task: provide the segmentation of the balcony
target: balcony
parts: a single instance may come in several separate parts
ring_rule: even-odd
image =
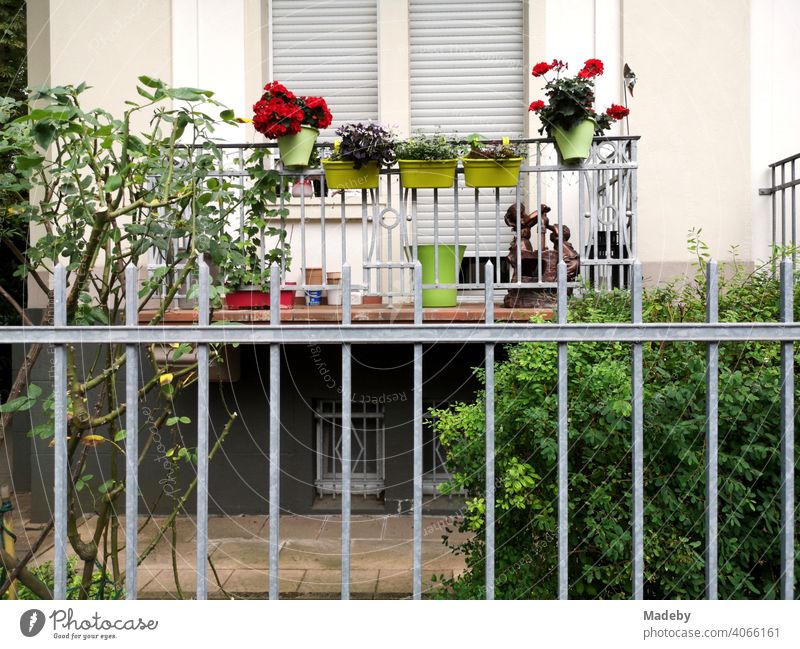
[[[345,264],[350,266],[353,322],[405,322],[414,320],[414,269],[418,260],[429,267],[423,271],[422,291],[426,303],[440,303],[443,290],[446,306],[425,306],[422,318],[428,321],[482,321],[487,288],[496,303],[495,318],[500,321],[528,321],[533,314],[549,313],[554,301],[557,262],[579,256],[579,271],[568,278],[573,291],[588,286],[604,289],[628,288],[631,266],[637,255],[637,137],[595,137],[589,158],[581,166],[563,166],[550,139],[524,139],[527,151],[516,188],[473,188],[465,186],[463,169],[459,168],[452,189],[405,189],[397,167],[382,170],[377,190],[340,191],[326,188],[324,172],[316,168],[298,172],[280,169],[282,185],[291,199],[281,200],[281,207],[288,207],[286,244],[291,250],[291,263],[281,269],[281,289],[295,292],[295,308],[281,310],[283,322],[336,322],[341,320],[341,274]],[[218,175],[248,182],[241,161],[249,147],[257,145],[224,145],[226,162]],[[268,310],[222,310],[214,317],[230,321],[267,322]],[[176,322],[193,320],[192,302],[183,299],[167,319]],[[148,269],[152,272],[165,264],[164,254],[155,250]],[[244,207],[230,225],[232,235],[244,224]],[[306,295],[319,291],[319,304],[306,305]],[[274,242],[262,242],[262,257]],[[534,214],[538,210],[547,216],[545,220]],[[176,251],[183,241],[172,241]]]

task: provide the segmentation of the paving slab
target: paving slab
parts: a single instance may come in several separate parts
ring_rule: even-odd
[[[152,598],[155,594],[160,599],[174,599],[178,597],[173,571],[168,569],[157,572],[146,587],[140,589],[141,598]],[[197,574],[195,570],[187,569],[178,569],[178,577],[184,597],[188,599],[195,597]],[[210,596],[219,596],[223,594],[212,573],[209,569],[208,576],[208,591]],[[229,579],[233,570],[216,570],[222,586]]]
[[[351,523],[351,539],[382,539],[386,520],[386,516],[353,516]],[[326,521],[319,535],[319,539],[341,539],[342,529],[342,524],[341,517],[329,517]]]
[[[339,570],[341,566],[341,542],[334,539],[306,540],[292,540],[283,543],[280,554],[280,568],[295,569],[322,570]],[[372,569],[369,565],[366,569]]]
[[[337,570],[307,570],[298,591],[304,594],[318,593],[323,594],[341,594],[341,572]],[[352,593],[369,594],[375,594],[379,575],[379,570],[350,570],[350,587]]]
[[[412,541],[354,541],[351,546],[351,564],[353,568],[366,569],[409,569],[412,565]],[[422,545],[423,553],[423,568],[433,570],[452,570],[463,566],[463,558],[455,555],[444,547],[441,543],[433,541],[423,541]]]
[[[212,562],[217,569],[245,569],[266,570],[269,566],[269,545],[267,539],[225,539],[213,540],[209,542],[209,551]]]
[[[265,526],[266,520],[264,516],[244,516],[226,517],[217,517],[209,518],[209,539],[232,538],[242,538],[246,539],[257,538],[263,538],[269,528]]]
[[[380,571],[377,586],[377,594],[411,594],[413,591],[413,572],[410,570],[397,570],[385,569]],[[453,574],[451,570],[437,571],[425,570],[423,574],[422,589],[423,587],[423,595],[427,592],[439,587],[437,583],[441,578],[451,578]]]
[[[262,593],[266,599],[269,587],[269,570],[235,569],[224,585],[225,590],[232,595]],[[280,570],[279,589],[280,593],[296,593],[306,573],[306,570]]]

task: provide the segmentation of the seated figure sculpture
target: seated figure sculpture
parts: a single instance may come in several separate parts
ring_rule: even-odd
[[[514,236],[511,243],[507,260],[512,271],[512,282],[532,283],[545,282],[554,284],[557,280],[557,267],[559,259],[559,226],[550,224],[547,214],[551,209],[543,203],[540,208],[527,215],[524,204],[520,204],[519,227],[519,236]],[[551,308],[556,304],[557,294],[553,288],[510,288],[504,299],[504,306],[510,308]],[[561,226],[561,255],[567,267],[567,281],[575,281],[580,269],[580,256],[569,241],[571,233],[567,226]],[[516,233],[518,225],[516,204],[512,204],[507,210],[504,219],[506,224]],[[538,223],[539,245],[535,247],[531,240]],[[547,248],[548,231],[552,249]]]

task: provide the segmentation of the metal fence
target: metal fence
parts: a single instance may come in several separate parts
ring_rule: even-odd
[[[568,422],[569,408],[567,356],[569,343],[614,341],[631,345],[632,379],[632,518],[633,598],[643,599],[644,545],[643,492],[643,344],[649,342],[695,342],[707,344],[706,510],[706,558],[707,598],[717,598],[718,476],[718,351],[721,342],[763,340],[781,344],[781,546],[780,577],[782,598],[794,598],[794,341],[800,338],[800,325],[793,322],[793,267],[790,260],[781,261],[781,321],[768,323],[718,323],[718,282],[716,262],[707,264],[707,317],[705,323],[642,323],[642,268],[637,261],[632,265],[632,322],[595,324],[567,323],[566,263],[558,264],[558,314],[557,323],[496,323],[494,319],[494,284],[485,284],[483,323],[423,323],[421,267],[416,263],[413,274],[414,324],[351,324],[350,267],[344,264],[342,322],[311,325],[280,323],[279,272],[272,272],[270,323],[260,327],[210,326],[208,265],[199,261],[199,325],[138,326],[136,300],[127,301],[125,325],[105,327],[67,326],[65,270],[60,264],[55,271],[54,326],[3,328],[6,342],[54,344],[55,350],[55,598],[65,599],[67,559],[67,427],[66,345],[75,344],[124,344],[126,348],[126,561],[127,597],[137,596],[137,543],[138,357],[140,345],[179,340],[197,345],[198,372],[197,527],[197,598],[207,598],[208,503],[209,493],[209,343],[269,345],[269,597],[275,600],[279,595],[280,463],[280,359],[282,345],[305,345],[312,336],[315,343],[341,346],[342,362],[341,395],[352,395],[352,346],[391,343],[413,345],[413,597],[422,596],[422,516],[424,468],[422,345],[441,342],[481,344],[485,349],[486,599],[494,598],[495,564],[495,465],[494,359],[496,344],[527,342],[558,344],[558,595],[568,598]],[[351,435],[353,416],[351,399],[341,399],[342,544],[341,559],[341,597],[350,597],[351,494],[353,485]],[[137,295],[137,269],[127,267],[126,295]],[[489,261],[484,269],[489,277],[494,269]]]
[[[769,164],[771,186],[759,189],[759,194],[771,197],[771,248],[780,247],[782,255],[791,254],[792,262],[796,264],[797,260],[797,228],[796,189],[800,181],[797,174],[797,169],[800,164],[800,153]]]

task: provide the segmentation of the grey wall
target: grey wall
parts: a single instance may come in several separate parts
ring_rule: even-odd
[[[211,447],[227,421],[226,408],[240,415],[210,466],[210,514],[266,514],[268,510],[268,348],[243,346],[241,350],[241,379],[234,383],[211,383],[209,426]],[[281,443],[281,504],[286,513],[338,511],[339,500],[314,498],[314,405],[318,399],[340,399],[341,354],[339,346],[318,347],[314,344],[283,348],[281,418],[283,427]],[[353,391],[355,400],[376,400],[384,405],[385,420],[386,488],[383,500],[359,499],[358,512],[392,513],[409,508],[412,491],[413,413],[412,372],[412,350],[407,346],[356,346],[353,351]],[[165,462],[163,453],[177,443],[191,447],[196,446],[195,423],[159,431],[140,466],[140,483],[143,495],[139,511],[169,512],[173,506],[169,494],[177,500],[195,475],[191,464]],[[25,433],[45,417],[38,406],[26,417],[16,416],[14,426],[16,491],[33,491],[33,518],[39,522],[49,518],[54,454],[48,440],[30,440]],[[470,368],[483,364],[483,346],[467,347],[443,344],[424,348],[424,402],[440,402],[469,398],[477,387]],[[86,472],[94,474],[94,486],[112,477],[108,445],[89,449]],[[49,371],[51,354],[44,352],[34,372],[34,379],[48,395],[53,381]],[[189,416],[196,422],[196,392],[190,387],[175,402],[176,414]],[[146,409],[140,413],[140,440],[143,445],[151,426]],[[437,510],[456,509],[457,503],[439,498],[431,507]],[[93,350],[87,346],[78,348],[78,357],[91,362]],[[88,514],[93,510],[93,503],[85,497],[81,504]],[[187,504],[187,514],[194,511],[194,497]],[[146,406],[155,409],[155,395],[151,396]],[[157,496],[165,488],[167,495]]]

